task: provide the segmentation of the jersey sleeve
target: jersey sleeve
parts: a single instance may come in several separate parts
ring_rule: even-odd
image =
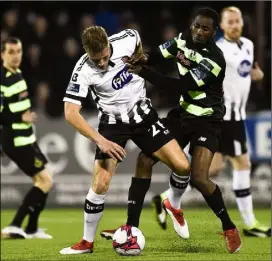
[[[129,53],[130,51],[131,55],[137,52],[138,48],[142,48],[140,35],[139,34],[137,30],[131,29],[126,29],[125,32],[126,37],[123,39],[126,39],[126,48],[129,48]]]
[[[185,73],[189,72],[188,75],[191,76],[186,79],[190,81],[190,85],[197,89],[202,86],[207,84],[211,84],[211,83],[223,78],[224,78],[225,73],[226,63],[224,58],[223,55],[214,54],[210,54],[206,56],[204,56],[198,53],[196,53],[197,57],[195,61],[196,62],[196,66],[188,70],[180,64],[179,64],[178,68],[181,74],[185,72]]]
[[[8,88],[4,85],[6,80],[6,79],[5,75],[1,73],[1,79],[0,98],[0,125],[10,125],[13,123],[21,123],[22,121],[22,114],[26,111],[11,112],[9,106],[10,103],[14,102],[12,97],[9,96],[11,95],[5,95],[6,92],[4,91]]]
[[[78,105],[82,105],[82,103],[86,98],[88,94],[89,87],[91,84],[91,76],[82,65],[82,63],[80,63],[75,66],[70,81],[66,90],[65,95],[63,101],[73,103]]]
[[[136,38],[132,41],[135,41],[135,46],[139,46],[137,45],[141,44],[141,39],[139,34],[137,30],[133,29],[127,29],[125,30],[128,35],[133,38],[135,37]]]
[[[194,83],[196,87],[200,87],[205,84],[209,84],[210,81],[214,81],[215,80],[219,77],[220,73],[225,71],[225,67],[226,67],[224,58],[220,59],[219,58],[210,56],[212,57],[203,57],[202,59],[195,68],[190,69],[190,74]]]
[[[7,99],[3,96],[5,95],[1,93],[1,97],[0,95],[1,101],[0,111],[1,113],[0,120],[0,124],[5,126],[6,125],[10,125],[14,123],[21,123],[22,121],[22,116],[23,112],[22,111],[18,112],[12,113],[9,108]]]

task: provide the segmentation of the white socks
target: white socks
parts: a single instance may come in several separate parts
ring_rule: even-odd
[[[251,170],[233,170],[233,189],[236,196],[236,200],[238,207],[239,210],[243,220],[246,226],[249,227],[253,226],[256,220],[253,210],[253,206],[252,197],[250,190],[250,176]]]
[[[181,197],[185,191],[188,185],[190,178],[190,176],[179,176],[173,172],[172,171],[170,178],[169,184],[169,188],[165,194],[169,201],[172,207],[176,209],[180,209],[181,199]]]
[[[83,239],[88,241],[89,242],[93,242],[100,219],[101,219],[104,208],[104,202],[106,195],[107,194],[96,194],[90,187],[90,189],[86,197],[84,211],[84,234]]]

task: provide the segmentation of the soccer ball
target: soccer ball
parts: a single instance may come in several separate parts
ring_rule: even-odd
[[[124,225],[119,228],[116,231],[113,236],[113,247],[116,252],[120,255],[125,256],[135,256],[139,255],[144,248],[145,244],[145,238],[141,230],[136,227],[132,226]]]

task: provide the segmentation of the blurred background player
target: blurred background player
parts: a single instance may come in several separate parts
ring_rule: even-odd
[[[245,226],[243,232],[246,236],[267,237],[271,237],[271,228],[260,224],[254,215],[252,197],[250,189],[251,162],[247,146],[246,131],[245,127],[246,111],[246,106],[250,90],[251,81],[258,81],[262,80],[264,75],[254,58],[254,45],[251,40],[241,36],[243,28],[243,20],[241,11],[236,7],[231,6],[223,9],[221,13],[221,28],[224,33],[224,37],[218,40],[217,44],[223,52],[225,57],[227,66],[225,79],[223,84],[224,90],[224,98],[226,109],[226,113],[223,120],[223,127],[221,140],[218,153],[215,154],[210,170],[212,176],[218,174],[223,168],[226,155],[230,161],[233,169],[233,190],[235,194],[237,204]]]
[[[74,254],[92,253],[97,228],[103,213],[105,200],[113,174],[115,174],[118,162],[122,161],[126,154],[124,149],[128,140],[132,140],[141,150],[149,156],[153,156],[164,163],[175,172],[175,180],[180,181],[189,179],[190,168],[189,163],[184,153],[167,128],[161,123],[156,110],[152,108],[151,101],[146,96],[145,81],[140,76],[129,73],[123,57],[129,57],[136,53],[142,55],[142,48],[140,36],[136,30],[128,29],[109,37],[104,29],[99,26],[91,26],[84,31],[82,37],[82,43],[86,53],[80,58],[75,67],[64,98],[66,119],[76,130],[97,145],[94,164],[94,168],[92,184],[86,197],[84,211],[84,234],[82,240],[73,246],[62,249],[59,253],[67,255]],[[128,197],[128,218],[125,226],[139,226],[138,216],[140,215],[145,196],[150,186],[151,178],[133,178]],[[96,103],[99,113],[99,126],[97,131],[87,123],[80,113],[82,103],[86,98],[89,90],[91,90],[93,98]],[[189,237],[189,233],[186,221],[180,209],[175,215],[182,222],[175,224],[176,231],[180,236]]]
[[[52,239],[51,235],[45,233],[44,230],[38,228],[38,220],[41,212],[44,208],[46,204],[46,200],[53,183],[51,175],[45,165],[48,161],[41,151],[36,141],[35,135],[33,131],[33,124],[36,120],[36,114],[31,111],[31,103],[26,83],[19,68],[22,60],[22,42],[17,38],[9,37],[1,43],[1,56],[3,63],[1,66],[1,106],[2,148],[5,154],[13,161],[17,164],[19,168],[33,180],[33,186],[25,196],[21,205],[9,226],[2,229],[1,234],[3,237],[14,238],[37,238]],[[24,218],[29,214],[29,219],[25,231],[21,228]]]

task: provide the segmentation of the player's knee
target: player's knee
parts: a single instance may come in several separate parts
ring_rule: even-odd
[[[181,176],[190,175],[191,167],[190,169],[190,164],[188,160],[176,160],[173,165],[172,169],[176,174]]]
[[[191,183],[197,188],[202,187],[208,185],[209,182],[209,178],[205,175],[194,175],[192,172],[191,179]]]

